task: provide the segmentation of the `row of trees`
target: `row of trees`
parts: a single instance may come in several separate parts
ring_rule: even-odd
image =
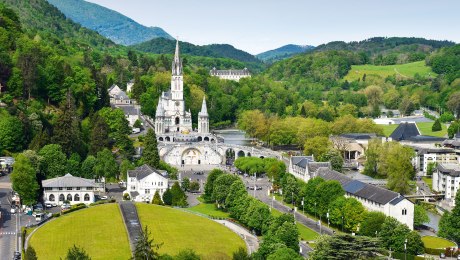
[[[218,169],[214,169],[209,175],[205,187],[204,199],[209,202],[213,202],[221,209],[229,212],[231,217],[247,227],[253,230],[258,234],[264,236],[263,241],[254,257],[264,259],[276,259],[274,255],[283,254],[280,250],[289,252],[291,259],[296,259],[297,252],[299,251],[298,239],[299,233],[292,215],[285,214],[278,217],[273,217],[267,205],[249,195],[245,186],[241,179],[234,175],[228,174]]]
[[[443,215],[439,224],[439,230],[438,235],[446,238],[456,242],[458,245],[460,242],[460,191],[457,191],[457,193],[455,197],[455,206],[452,210],[451,212],[447,212]]]
[[[171,188],[169,190],[169,188],[164,192],[162,198],[160,195],[157,189],[152,200],[152,204],[163,205],[173,206],[180,207],[184,207],[188,206],[187,197],[184,191],[181,187],[178,182],[175,182]]]

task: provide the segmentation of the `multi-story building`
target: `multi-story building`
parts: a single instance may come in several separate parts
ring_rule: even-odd
[[[128,193],[131,199],[132,200],[140,202],[151,202],[156,191],[158,191],[161,197],[168,187],[168,183],[167,172],[162,170],[156,170],[145,164],[141,166],[127,172],[127,188],[123,193]]]
[[[329,168],[331,167],[330,162],[315,162],[313,154],[312,156],[293,156],[290,158],[290,162],[288,172],[295,176],[296,177],[306,182],[311,179],[313,174],[318,168],[323,167]]]
[[[100,183],[96,183],[95,180],[72,176],[72,175],[68,173],[64,176],[59,177],[45,180],[42,181],[42,186],[44,190],[43,199],[47,202],[55,203],[59,205],[64,204],[65,201],[67,201],[71,204],[75,204],[82,203],[89,204],[95,202],[95,192],[103,191],[103,187]]]
[[[458,155],[456,154],[454,149],[450,148],[428,147],[422,147],[415,145],[408,145],[415,150],[416,156],[412,160],[413,164],[417,170],[423,172],[426,176],[429,164],[432,163],[436,165],[443,163],[450,164],[458,162]]]
[[[110,104],[115,105],[129,105],[132,103],[127,94],[116,85],[112,85],[108,90],[108,92],[110,99]]]
[[[450,164],[442,163],[437,166],[436,170],[433,174],[433,190],[439,192],[444,193],[445,199],[451,206],[455,206],[455,197],[459,189],[460,185],[460,164]]]
[[[242,78],[251,77],[251,75],[248,69],[246,68],[245,68],[242,70],[218,70],[214,67],[211,71],[210,69],[210,75],[213,76],[223,79],[229,80],[238,81]]]

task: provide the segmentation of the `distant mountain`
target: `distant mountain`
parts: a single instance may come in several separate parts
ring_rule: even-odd
[[[200,56],[218,58],[228,58],[236,60],[243,62],[260,63],[262,62],[256,58],[256,57],[244,51],[235,48],[231,45],[225,44],[213,44],[201,46],[196,45],[186,42],[180,41],[180,49],[183,54],[187,54],[195,56]],[[169,54],[174,53],[175,45],[175,40],[170,40],[163,38],[156,38],[146,42],[131,46],[140,51],[149,52],[159,54]]]
[[[284,46],[283,46],[276,49],[267,51],[256,55],[256,57],[263,61],[267,63],[271,63],[280,60],[288,58],[296,54],[308,51],[315,48],[314,46],[306,45],[299,45],[289,44]]]
[[[159,37],[174,39],[162,29],[158,27],[146,27],[123,15],[117,12],[93,3],[90,3],[83,0],[48,0],[48,2],[55,6],[69,18],[75,22],[80,24],[85,27],[97,31],[102,35],[110,39],[116,43],[124,45],[131,45],[147,41],[148,40]]]

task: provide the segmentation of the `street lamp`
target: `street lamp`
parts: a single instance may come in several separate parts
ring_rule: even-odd
[[[304,198],[303,196],[302,200],[303,214],[305,214],[304,209]]]
[[[315,208],[315,218],[317,218],[316,213],[316,202],[314,202]]]
[[[328,225],[328,229],[330,224],[329,219],[329,208],[326,216],[327,216]]]
[[[407,244],[408,240],[406,238],[404,244],[405,256],[405,260],[407,259]]]
[[[344,224],[344,217],[342,214],[342,232],[343,234]]]

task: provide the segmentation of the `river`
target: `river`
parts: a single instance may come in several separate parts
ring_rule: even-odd
[[[247,146],[253,146],[250,141],[253,139],[245,137],[245,132],[238,129],[224,129],[222,130],[217,130],[213,131],[216,135],[221,137],[224,139],[224,143],[231,144]]]
[[[439,229],[439,224],[441,217],[440,215],[433,213],[429,211],[427,211],[428,216],[430,220],[429,223],[424,224],[432,228],[437,232]]]

